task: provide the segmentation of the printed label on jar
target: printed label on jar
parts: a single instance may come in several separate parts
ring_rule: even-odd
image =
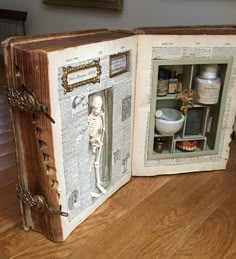
[[[175,83],[169,83],[169,91],[168,89],[169,93],[177,93],[177,84]]]
[[[178,79],[169,79],[168,86],[168,91],[170,94],[175,93],[177,93],[178,81]]]
[[[164,96],[168,94],[168,80],[159,80],[157,84],[157,96]]]
[[[198,93],[200,98],[198,100],[199,103],[206,104],[216,104],[218,101],[220,89],[220,85],[217,83],[209,85],[210,84],[205,84],[201,82],[202,83],[198,85]]]

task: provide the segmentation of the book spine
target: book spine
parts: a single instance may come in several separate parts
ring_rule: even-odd
[[[52,138],[51,122],[43,113],[37,112],[28,112],[13,108],[11,111],[14,131],[17,158],[18,180],[21,187],[32,194],[42,196],[49,205],[59,211],[60,209],[57,178],[54,157]],[[33,92],[38,99],[38,101],[47,107],[50,115],[50,103],[47,60],[47,54],[39,51],[28,52],[15,47],[11,48],[9,43],[8,50],[5,48],[6,55],[5,62],[8,74],[9,87],[19,90],[26,89]],[[41,209],[39,210],[30,207],[24,203],[21,203],[23,217],[23,221],[25,229],[32,229],[42,233],[47,236],[50,240],[57,241],[62,241],[63,237],[60,216]]]
[[[16,110],[10,109],[10,113],[12,129],[14,138],[14,141],[16,149],[16,155],[17,175],[18,183],[19,183],[23,186],[27,185],[26,184],[26,179],[25,179],[23,174],[20,174],[20,171],[24,171],[24,167],[20,169],[20,165],[19,161],[22,161],[22,154],[20,151],[20,146],[21,146],[19,142],[20,140],[20,131],[18,127],[17,128],[19,118],[17,114],[19,112]],[[4,62],[6,74],[7,83],[7,87],[11,89],[15,89],[14,79],[13,74],[12,61],[10,45],[11,45],[11,39],[8,39],[4,41],[3,40],[2,45],[4,57]],[[25,207],[21,201],[19,201],[22,218],[22,222],[23,226],[26,231],[30,229],[29,227],[30,225],[29,218],[28,213],[29,215],[29,210]],[[23,167],[23,163],[21,166]]]

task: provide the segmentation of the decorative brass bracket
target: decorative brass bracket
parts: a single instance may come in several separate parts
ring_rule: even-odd
[[[25,87],[24,87],[20,90],[15,89],[6,87],[6,100],[10,107],[15,107],[21,110],[28,112],[36,112],[38,111],[43,113],[51,122],[55,123],[55,122],[49,114],[48,111],[48,107],[47,107],[39,102],[34,92],[31,91]]]
[[[69,214],[60,210],[58,210],[48,205],[45,199],[42,195],[34,195],[30,192],[24,189],[19,185],[16,186],[17,197],[25,204],[33,208],[43,212],[44,211],[46,211],[48,213],[54,214],[62,216],[68,217]]]

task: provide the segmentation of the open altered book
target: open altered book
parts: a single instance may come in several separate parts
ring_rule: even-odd
[[[3,44],[8,83],[7,98],[11,111],[17,153],[18,177],[17,194],[20,200],[24,227],[41,232],[53,241],[63,241],[87,217],[110,196],[130,180],[131,176],[149,176],[224,169],[228,160],[230,138],[236,110],[236,60],[236,26],[194,26],[183,27],[140,28],[134,31],[111,31],[106,29],[69,33],[12,38],[5,40]]]

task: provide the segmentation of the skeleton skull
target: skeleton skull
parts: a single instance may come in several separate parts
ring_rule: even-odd
[[[89,106],[92,108],[91,113],[92,114],[95,116],[98,116],[101,112],[101,110],[103,102],[101,96],[97,95],[94,95],[90,97],[90,101]]]

